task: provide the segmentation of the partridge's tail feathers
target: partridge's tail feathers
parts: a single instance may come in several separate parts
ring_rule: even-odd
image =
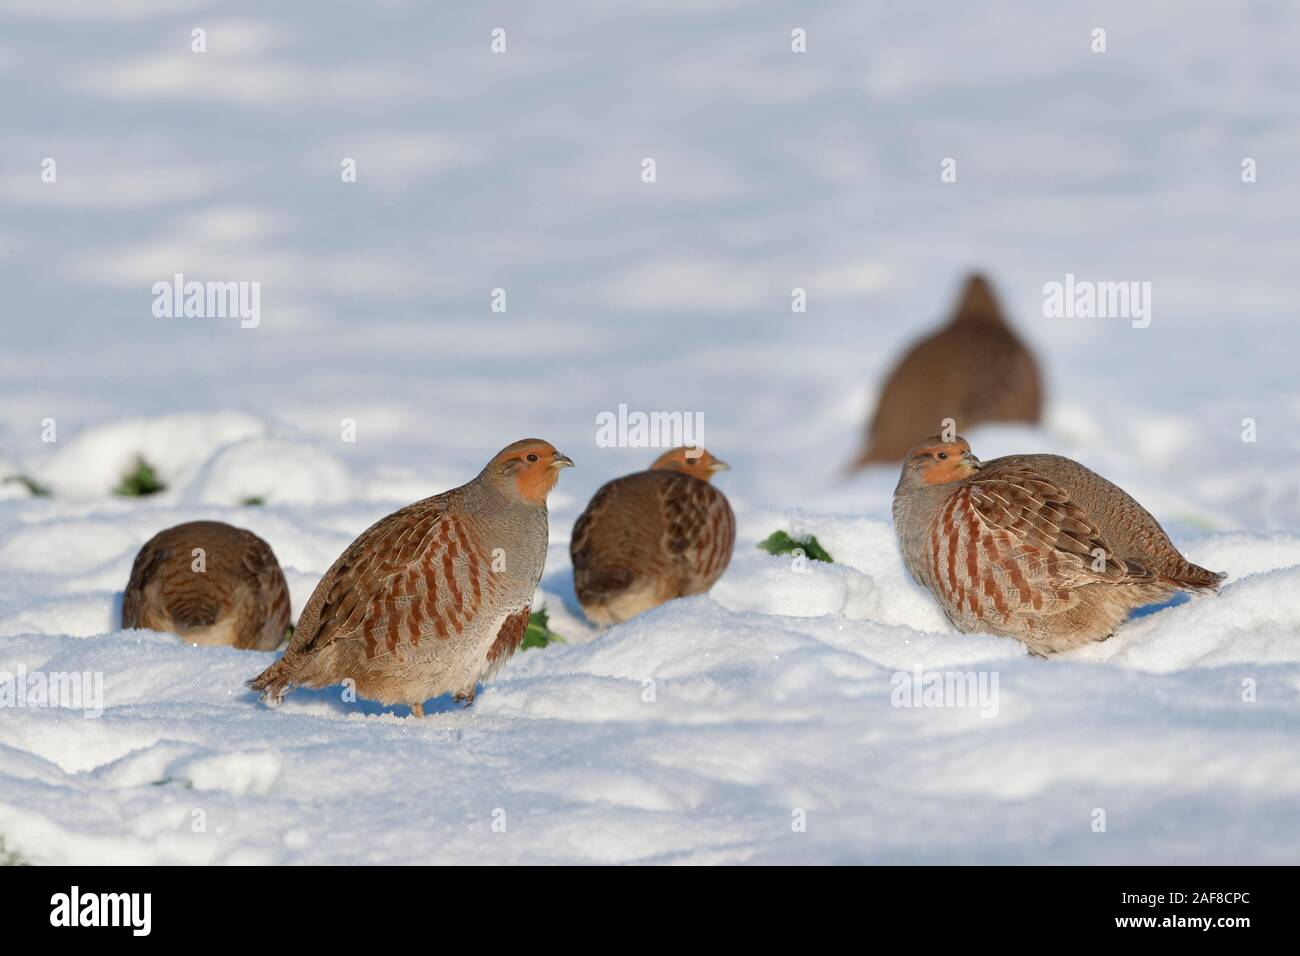
[[[1167,580],[1172,584],[1182,589],[1200,592],[1213,592],[1217,591],[1221,583],[1228,575],[1224,572],[1213,572],[1187,561],[1186,567],[1177,574],[1168,576]]]
[[[869,465],[890,462],[888,456],[878,454],[870,441],[853,459],[844,466],[841,474],[844,479],[850,478]]]
[[[246,686],[253,691],[260,692],[260,700],[264,702],[269,706],[275,706],[279,704],[291,685],[291,676],[285,662],[286,658],[282,657],[256,677],[246,682]]]

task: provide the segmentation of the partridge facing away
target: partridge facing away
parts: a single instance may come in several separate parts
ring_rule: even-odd
[[[1039,371],[1032,355],[1006,323],[988,281],[978,273],[967,280],[951,322],[913,345],[889,374],[867,432],[865,448],[851,466],[856,469],[869,464],[900,461],[917,441],[941,428],[943,420],[950,417],[962,431],[987,422],[1039,422],[1042,400]]]
[[[735,517],[725,496],[709,483],[712,475],[729,467],[703,449],[676,448],[660,456],[649,469],[610,481],[599,489],[575,525],[570,547],[576,595],[588,619],[601,626],[618,623],[674,598],[707,592],[720,577],[731,559],[735,536]]]
[[[544,440],[524,439],[505,447],[467,484],[407,506],[379,520],[349,545],[326,573],[303,610],[293,638],[283,657],[248,684],[270,702],[278,702],[290,686],[324,687],[351,679],[359,696],[388,705],[407,703],[418,718],[423,716],[423,701],[448,693],[471,704],[479,682],[492,676],[519,647],[527,626],[532,601],[543,570],[548,544],[547,496],[556,484],[559,470],[574,463]]]
[[[1135,607],[1163,601],[1179,590],[1213,592],[1225,576],[1190,563],[1177,550],[1155,518],[1122,489],[1071,459],[1053,455],[1016,455],[981,463],[960,436],[949,443],[935,436],[910,449],[893,500],[894,523],[905,564],[915,580],[930,591],[960,632],[984,632],[1018,638],[1036,655],[1042,656],[1108,637]]]
[[[269,545],[254,533],[215,520],[183,523],[158,533],[143,545],[134,561],[123,602],[121,626],[175,633],[187,642],[265,651],[277,649],[286,636],[290,617],[290,602],[284,575]]]

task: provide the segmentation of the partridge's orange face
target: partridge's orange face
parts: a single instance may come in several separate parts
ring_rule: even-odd
[[[651,465],[651,470],[670,470],[682,472],[709,482],[714,473],[729,469],[729,465],[702,448],[685,447],[673,449],[663,454]]]
[[[496,455],[488,467],[489,472],[503,481],[506,487],[513,490],[526,501],[535,504],[543,504],[556,483],[559,471],[574,464],[570,458],[560,453],[548,442],[537,439],[524,439],[508,446]]]
[[[916,445],[908,454],[907,466],[919,479],[924,484],[930,485],[945,484],[963,480],[974,474],[982,465],[971,452],[969,444],[959,436],[950,442],[945,442],[937,435]]]

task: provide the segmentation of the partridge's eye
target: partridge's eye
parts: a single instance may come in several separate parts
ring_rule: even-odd
[[[939,452],[936,457],[940,460],[946,460],[948,457],[948,453],[944,452]]]
[[[527,460],[530,462],[534,462],[538,461],[538,455],[534,453],[527,454]]]

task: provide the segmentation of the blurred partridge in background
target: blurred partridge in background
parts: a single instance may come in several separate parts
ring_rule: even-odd
[[[274,651],[284,641],[289,627],[290,603],[285,578],[270,546],[254,533],[218,521],[197,521],[178,525],[158,533],[142,547],[134,562],[123,600],[122,626],[175,633],[191,644],[228,645],[243,649]]]
[[[962,438],[947,443],[936,436],[910,450],[893,501],[895,527],[904,560],[914,579],[932,593],[953,624],[963,632],[985,632],[1018,638],[1040,656],[1108,637],[1134,608],[1166,600],[1178,590],[1215,591],[1223,577],[1189,562],[1179,553],[1157,521],[1127,493],[1077,462],[1057,455],[1016,455],[980,463]]]
[[[663,454],[648,470],[613,480],[600,488],[574,526],[571,550],[576,595],[587,617],[598,626],[617,623],[674,598],[707,592],[720,577],[730,561],[735,537],[735,517],[725,496],[709,483],[714,473],[729,467],[704,450],[678,448]]]
[[[872,463],[898,462],[920,439],[941,429],[944,419],[951,418],[962,431],[989,422],[1039,422],[1042,405],[1040,377],[1034,357],[1006,323],[987,279],[976,273],[967,279],[951,322],[914,344],[892,370],[883,388],[876,411],[867,430],[865,447],[851,467],[856,469]]]
[[[548,544],[547,498],[563,468],[574,464],[547,442],[528,438],[504,448],[467,484],[403,508],[372,525],[346,549],[322,579],[301,614],[297,630],[283,657],[248,685],[276,703],[291,685],[321,687],[352,679],[360,696],[388,705],[405,703],[421,718],[424,701],[447,693],[472,704],[479,681],[489,679],[518,648],[528,623],[532,601],[543,570]]]

